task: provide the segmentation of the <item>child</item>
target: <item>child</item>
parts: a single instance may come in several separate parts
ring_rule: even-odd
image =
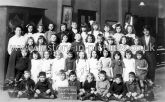
[[[132,25],[128,25],[126,28],[126,37],[128,37],[128,44],[131,45],[133,44],[133,40],[135,39],[136,35],[135,34],[135,30],[133,26]]]
[[[126,36],[122,36],[120,42],[121,43],[117,46],[117,50],[121,53],[122,57],[123,59],[124,57],[125,52],[128,48],[129,50],[129,45],[127,43],[127,37]]]
[[[113,71],[113,74],[114,78],[117,74],[121,74],[122,75],[123,74],[123,70],[125,67],[123,60],[122,62],[122,57],[120,52],[119,51],[115,51],[113,55],[113,59],[111,65],[111,67]]]
[[[41,36],[45,37],[45,34],[43,32],[44,30],[44,26],[43,25],[39,25],[37,28],[37,31],[39,32],[35,33],[34,33],[33,37],[36,44],[40,35]]]
[[[35,91],[34,98],[46,98],[44,99],[54,98],[52,87],[52,86],[46,78],[46,73],[44,72],[40,72],[39,75],[39,80],[36,85],[35,87]]]
[[[35,85],[34,81],[29,77],[31,76],[29,71],[24,71],[24,76],[22,80],[20,82],[17,87],[18,91],[18,93],[17,97],[20,98],[32,98],[34,94],[34,89]]]
[[[108,92],[110,88],[110,84],[106,77],[106,72],[104,71],[100,71],[99,74],[99,78],[100,80],[96,82],[96,92],[95,90],[96,99],[97,99],[104,101],[108,101],[108,98],[106,97]]]
[[[41,71],[46,72],[46,78],[51,79],[51,74],[50,73],[52,69],[52,59],[50,59],[49,55],[50,57],[50,55],[48,51],[45,51],[44,53],[44,57],[45,58],[41,59],[41,66],[40,64],[41,68],[40,66]]]
[[[50,43],[51,36],[52,34],[56,34],[56,32],[54,30],[54,24],[50,23],[48,26],[48,31],[45,32],[45,37],[48,43],[49,41]]]
[[[55,90],[55,93],[58,92],[58,88],[61,87],[68,87],[68,81],[66,77],[65,71],[64,70],[60,70],[59,75],[59,80],[58,80],[52,84],[53,90]]]
[[[21,51],[21,55],[23,56],[16,58],[15,69],[15,80],[18,81],[19,81],[19,80],[22,76],[24,73],[24,71],[29,69],[30,65],[30,60],[28,56],[27,55],[27,49],[25,48],[24,47]]]
[[[144,49],[142,45],[140,45],[140,39],[136,37],[135,36],[134,43],[130,48],[130,49],[135,57],[136,52],[140,50],[144,52]]]
[[[95,43],[95,39],[94,35],[88,34],[86,38],[86,43],[84,43],[85,45],[85,50],[87,54],[87,58],[88,58],[92,57],[89,55],[91,55],[91,51],[94,50],[95,45],[94,41]]]
[[[41,70],[41,65],[40,67],[41,63],[40,56],[38,52],[37,51],[33,51],[32,53],[32,57],[33,57],[31,60],[31,68],[30,69],[31,73],[31,77],[34,81],[36,84],[38,81],[38,77],[39,73]]]
[[[99,26],[95,21],[92,25],[92,31],[88,32],[88,34],[90,34],[94,35],[95,39],[97,38],[98,34],[102,34],[103,33],[99,30]]]
[[[33,37],[34,29],[33,25],[29,24],[25,27],[27,28],[27,34],[26,32],[24,36],[26,40],[30,37]]]
[[[67,35],[63,35],[62,38],[62,43],[59,44],[58,50],[62,52],[63,53],[63,57],[66,58],[67,57],[67,53],[71,48],[71,43],[68,42],[68,36]]]
[[[102,34],[98,34],[97,39],[97,43],[95,45],[95,49],[98,53],[98,59],[103,56],[103,49],[105,48],[104,39],[103,35]]]
[[[61,52],[57,50],[54,54],[55,58],[55,59],[52,60],[52,71],[51,69],[52,76],[52,80],[56,81],[57,79],[58,81],[58,75],[60,70],[64,70],[65,66],[65,59],[63,57],[62,52]]]
[[[67,57],[65,61],[65,69],[64,69],[67,73],[68,76],[71,71],[75,71],[76,70],[76,66],[75,53],[71,50],[69,50],[67,54]]]
[[[87,32],[87,25],[85,24],[83,25],[81,25],[81,34],[84,44],[86,41],[86,39],[88,35]]]
[[[98,74],[100,70],[101,72],[101,69],[99,69],[99,62],[97,58],[98,58],[97,52],[94,50],[91,52],[91,57],[92,58],[88,59],[89,66],[88,64],[89,68],[89,72],[92,73],[93,73],[94,77],[96,80],[97,82],[99,79]]]
[[[114,81],[111,85],[110,90],[109,88],[109,93],[107,95],[108,98],[112,100],[122,101],[126,100],[124,98],[126,94],[127,90],[126,86],[123,81],[122,76],[121,74],[117,74]]]
[[[78,94],[81,86],[81,84],[77,79],[76,73],[73,71],[72,70],[69,74],[69,80],[68,81],[69,87],[76,87],[77,88],[77,92]]]
[[[110,31],[110,27],[107,23],[104,27],[104,30],[103,35],[105,38],[106,41],[109,36],[113,37],[112,31],[111,33]]]
[[[53,59],[54,58],[53,55],[54,57],[54,53],[58,48],[58,44],[59,46],[57,35],[53,34],[52,34],[50,38],[50,41],[48,45],[47,44],[47,48],[50,53],[50,58]]]
[[[78,53],[79,51],[84,50],[85,50],[85,46],[83,42],[82,43],[82,38],[80,34],[78,33],[76,34],[75,35],[75,42],[72,43],[71,48],[73,51]],[[77,57],[77,56],[76,55],[76,57]]]
[[[144,90],[144,83],[143,83],[146,78],[146,77],[148,70],[148,65],[147,61],[143,58],[143,52],[141,51],[137,51],[136,54],[135,67],[135,72],[137,77],[139,78],[141,87],[142,87],[143,92]]]
[[[126,82],[127,92],[126,97],[127,99],[125,100],[132,101],[138,101],[136,102],[141,101],[138,99],[140,99],[145,95],[141,94],[141,91],[140,86],[137,80],[136,79],[135,73],[134,72],[130,72],[129,75],[129,81]]]
[[[32,53],[35,49],[35,43],[33,37],[29,37],[27,40],[27,42],[25,46],[26,49],[27,47],[28,51],[29,58],[32,58]]]
[[[124,81],[128,81],[129,79],[129,73],[131,72],[135,72],[135,58],[134,60],[133,55],[131,51],[130,50],[126,50],[125,53],[125,58],[123,60],[125,67],[123,71],[123,77]]]
[[[39,53],[42,60],[43,56],[44,58],[44,53],[47,49],[47,45],[46,40],[44,37],[45,36],[39,36],[38,39],[36,49]]]
[[[77,78],[80,82],[84,82],[85,80],[85,78],[89,71],[87,57],[85,52],[84,51],[80,51],[78,55],[79,55],[79,57],[76,61],[76,70]]]
[[[83,85],[82,86],[83,90],[82,88],[80,94],[79,92],[80,96],[80,100],[83,100],[81,101],[88,99],[92,100],[91,101],[95,99],[95,95],[94,94],[96,87],[96,82],[94,78],[94,75],[91,73],[90,72],[87,76],[85,81]]]
[[[103,52],[103,58],[102,56],[99,60],[99,63],[100,69],[105,71],[107,74],[108,80],[111,78],[113,78],[113,74],[112,69],[110,66],[111,66],[111,57],[110,59],[111,55],[110,52],[106,49],[104,49]]]
[[[116,24],[115,28],[116,32],[113,37],[115,38],[116,44],[119,44],[121,37],[125,35],[122,33],[122,28],[121,24]]]
[[[69,32],[69,42],[74,42],[75,38],[74,40],[76,34],[80,32],[78,31],[77,27],[77,23],[73,21],[72,20],[71,27],[71,28]]]

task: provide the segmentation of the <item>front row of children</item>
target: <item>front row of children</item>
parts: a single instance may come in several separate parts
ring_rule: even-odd
[[[57,97],[55,96],[58,96],[58,87],[65,87],[76,86],[77,88],[77,93],[78,99],[82,100],[89,100],[87,99],[94,100],[99,100],[106,101],[106,102],[110,100],[127,101],[134,101],[134,100],[138,102],[145,97],[145,91],[141,87],[140,83],[136,77],[135,73],[134,72],[130,72],[129,75],[129,81],[123,82],[123,79],[121,74],[117,74],[115,78],[113,80],[109,81],[108,79],[105,71],[100,71],[98,75],[99,79],[98,81],[95,81],[94,75],[91,73],[89,73],[87,74],[85,82],[81,83],[77,80],[76,72],[72,71],[69,74],[69,75],[68,79],[64,70],[60,70],[59,75],[60,78],[59,79],[57,82],[57,84],[53,84],[52,81],[47,79],[46,77],[46,73],[44,72],[40,72],[39,75],[39,80],[35,85],[35,82],[31,79],[31,75],[29,71],[24,71],[24,75],[22,79],[19,82],[16,87],[16,91],[17,93],[16,97],[20,98],[24,97],[22,98],[48,98],[52,99]]]

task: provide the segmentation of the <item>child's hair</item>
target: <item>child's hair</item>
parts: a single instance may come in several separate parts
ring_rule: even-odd
[[[123,81],[123,78],[121,74],[116,74],[115,79],[118,78],[122,81]]]
[[[126,59],[126,55],[128,52],[131,56],[132,59],[133,55],[133,54],[131,50],[129,49],[128,48],[125,52],[124,58],[125,57]]]
[[[60,27],[63,26],[65,26],[67,30],[67,25],[66,23],[61,23]]]
[[[87,25],[88,24],[85,23],[81,24],[80,34],[81,32],[82,34],[82,28],[86,28],[86,33],[87,31],[88,27],[87,29]]]
[[[33,27],[32,33],[34,33],[34,26],[31,24],[27,24],[26,26],[27,30],[26,28],[26,33],[28,33],[28,29],[30,25],[31,26]]]
[[[78,61],[80,59],[79,55],[80,53],[84,53],[84,59],[86,60],[87,59],[87,55],[85,51],[81,50],[80,51],[79,53],[78,51]]]
[[[129,76],[131,76],[135,78],[136,76],[137,75],[133,72],[129,72]]]
[[[140,51],[136,51],[136,58],[137,60],[137,56],[139,53],[142,57],[143,60],[143,51],[139,50]]]
[[[66,53],[68,54],[72,54],[72,59],[75,59],[76,56],[74,51],[72,50],[70,50]]]
[[[92,39],[92,43],[96,42],[95,41],[95,39],[94,35],[90,34],[88,34],[85,40],[87,43],[88,41],[88,37],[91,37]]]
[[[64,70],[60,70],[59,73],[61,75],[65,75],[66,78],[66,74]]]
[[[146,25],[144,25],[143,28],[143,30],[146,29],[149,31],[150,31],[150,26]]]
[[[98,27],[97,31],[98,30],[100,29],[99,25],[95,20],[92,25],[92,32],[94,30],[93,27],[93,26],[97,25]]]
[[[119,42],[119,44],[122,44],[123,37],[124,38],[126,39],[126,45],[128,42],[128,38],[126,36],[122,36]]]
[[[111,57],[111,55],[110,51],[106,48],[105,49],[104,47],[103,52],[105,51],[109,52],[108,53],[107,59],[109,57]],[[104,54],[103,53],[103,55],[104,55]]]
[[[115,27],[115,32],[117,32],[116,29],[118,27],[122,28],[121,29],[120,33],[123,33],[123,28],[121,24],[116,24]]]
[[[77,76],[75,71],[71,71],[69,74],[69,78],[72,74],[73,75]]]
[[[138,45],[141,45],[141,41],[140,41],[139,37],[134,37],[136,38],[132,41],[138,40]],[[135,45],[134,41],[133,44]]]
[[[122,60],[122,56],[120,52],[119,51],[115,51],[113,54],[113,58],[114,60],[116,55],[120,56],[120,60]]]
[[[40,33],[43,33],[45,31],[44,26],[45,25],[39,25],[37,26],[37,30],[38,32],[38,28],[41,26],[43,29],[44,30]]]
[[[39,74],[39,78],[41,76],[45,76],[46,78],[46,72],[41,71]]]
[[[38,51],[34,51],[33,50],[32,55],[35,54],[39,57],[36,59],[40,59],[41,58],[39,52]]]
[[[56,36],[56,40],[55,43],[58,43],[59,39],[56,34],[52,34],[50,38],[53,36]]]
[[[88,77],[91,76],[92,76],[93,80],[95,80],[94,74],[92,73],[88,73],[86,76],[86,81]]]
[[[33,37],[28,37],[28,38],[26,42],[26,47],[28,47],[29,46],[28,41],[31,39],[33,42],[33,46],[32,44],[33,48],[35,46],[35,42]]]
[[[46,40],[44,36],[40,35],[37,41],[37,45],[39,45],[39,40],[42,39],[43,39],[43,44],[41,45],[46,45],[47,44]]]
[[[92,58],[92,54],[94,50],[96,52],[96,59],[98,59],[98,51],[96,51],[95,49],[91,51],[90,56],[90,58]]]
[[[31,72],[27,70],[26,71],[25,69],[24,74],[27,73],[31,75]]]
[[[98,34],[97,37],[98,38],[99,36],[102,40],[103,43],[104,41],[105,40],[103,35],[102,34]]]
[[[55,58],[59,53],[61,59],[62,57],[63,59],[63,53],[59,50],[58,49],[55,53]]]
[[[48,29],[49,29],[49,25],[52,24],[53,26],[52,32],[53,31],[55,30],[55,25],[53,23],[49,23],[48,25]]]
[[[128,27],[131,27],[132,29],[132,34],[135,34],[136,33],[133,25],[128,25],[126,28],[126,34],[128,34]]]
[[[112,46],[113,45],[115,45],[115,40],[112,36],[108,36],[107,40],[112,40],[113,42]]]
[[[63,38],[61,39],[62,41],[64,36],[66,36],[68,38],[69,38],[68,35],[64,34],[63,33],[61,38]],[[68,42],[68,41],[67,40],[67,42]]]
[[[106,72],[103,70],[102,69],[99,73],[99,74],[103,74],[106,78]]]

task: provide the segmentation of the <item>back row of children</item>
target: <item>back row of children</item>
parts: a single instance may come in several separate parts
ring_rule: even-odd
[[[121,33],[121,25],[116,23],[116,34],[110,33],[110,26],[106,25],[104,28],[105,32],[101,33],[98,29],[97,23],[93,23],[93,30],[89,32],[86,31],[86,26],[82,26],[82,32],[78,34],[77,25],[75,22],[72,22],[72,31],[66,31],[66,25],[64,24],[61,25],[61,32],[57,33],[52,31],[53,25],[49,23],[49,29],[46,33],[42,33],[43,29],[43,25],[38,27],[38,33],[32,34],[33,26],[29,25],[28,28],[28,33],[21,37],[21,27],[16,27],[15,34],[9,41],[8,47],[8,51],[10,55],[9,63],[6,78],[7,80],[12,78],[19,81],[23,74],[25,70],[29,70],[31,73],[31,77],[36,84],[38,81],[38,76],[41,71],[46,72],[46,78],[52,80],[52,84],[57,82],[59,79],[58,75],[60,70],[65,70],[67,77],[71,71],[75,71],[78,80],[82,83],[84,83],[88,73],[92,73],[96,81],[100,80],[98,73],[105,70],[108,80],[111,81],[119,74],[124,78],[124,82],[129,81],[129,73],[133,71],[140,80],[140,84],[143,90],[144,86],[144,80],[146,79],[146,75],[151,72],[149,72],[148,67],[151,62],[149,64],[144,58],[145,51],[142,45],[140,45],[140,40],[132,33],[133,29],[132,25],[127,26],[128,34],[125,35]],[[146,36],[149,32],[149,29],[145,26],[143,32]],[[26,44],[22,43],[26,40]],[[25,47],[19,51],[21,47]],[[12,50],[16,48],[18,50]]]

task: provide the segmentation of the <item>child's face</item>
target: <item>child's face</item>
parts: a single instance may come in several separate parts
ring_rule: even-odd
[[[142,57],[142,55],[141,54],[137,54],[137,59],[141,59]]]
[[[61,26],[61,31],[65,31],[66,30],[66,26],[64,25]]]
[[[98,43],[104,42],[103,41],[102,37],[99,37],[98,35],[97,39]]]
[[[21,51],[22,57],[26,57],[27,55],[27,51],[23,50]]]
[[[138,45],[139,41],[140,40],[136,39],[134,41],[135,45]]]
[[[96,58],[97,56],[97,55],[96,51],[92,51],[92,58]]]
[[[149,30],[145,29],[144,28],[143,32],[145,36],[148,36],[149,34]]]
[[[116,61],[117,60],[121,59],[120,58],[120,57],[117,53],[115,56]]]
[[[28,42],[29,45],[33,45],[33,43],[34,43],[32,39],[29,39]]]
[[[131,58],[131,54],[130,53],[126,53],[126,58],[129,59]]]
[[[76,75],[70,75],[70,81],[75,81],[76,79]]]
[[[81,28],[82,32],[85,32],[87,30],[85,29],[87,28],[83,27]]]
[[[116,32],[119,33],[121,32],[121,27],[116,27]]]
[[[102,81],[106,80],[105,79],[105,75],[103,74],[99,74],[99,79]]]
[[[116,78],[115,81],[118,85],[119,84],[121,83],[121,79],[120,78]]]
[[[75,22],[71,24],[71,27],[75,29],[77,28],[77,22],[76,24]]]
[[[79,55],[80,59],[84,59],[85,57],[85,53],[84,52],[80,52]]]
[[[129,26],[127,29],[128,33],[131,34],[132,32],[132,27]]]
[[[72,58],[73,56],[73,54],[69,53],[68,54],[68,58]]]
[[[133,75],[129,75],[129,81],[132,82],[136,79],[135,78]]]
[[[57,40],[57,37],[54,35],[51,36],[51,41],[54,42]]]
[[[40,82],[44,82],[46,80],[46,76],[39,76],[39,78]]]
[[[66,79],[66,75],[64,73],[60,75],[60,78],[62,81]]]
[[[88,83],[89,82],[92,82],[93,80],[93,78],[90,74],[87,78]]]
[[[55,57],[57,58],[55,59],[60,59],[61,57],[61,53],[57,53]]]
[[[38,55],[37,54],[33,54],[33,59],[36,59],[34,60],[38,59]]]
[[[63,41],[66,42],[68,41],[68,37],[67,36],[63,36]]]
[[[109,39],[108,42],[111,46],[112,45],[114,41],[111,39]]]
[[[21,28],[17,27],[15,31],[15,35],[16,35],[20,36],[22,31]]]
[[[108,51],[104,50],[103,53],[104,57],[107,57],[108,55]]]
[[[49,59],[49,52],[45,51],[47,52],[44,52],[44,57],[45,59]]]
[[[81,35],[80,34],[76,34],[75,37],[76,41],[80,41],[81,39]]]
[[[110,28],[107,26],[104,27],[105,32],[109,32]]]
[[[41,26],[39,26],[37,30],[38,30],[39,33],[43,32],[43,27]]]
[[[87,40],[89,42],[87,43],[92,43],[92,37],[90,35]]]
[[[43,44],[44,40],[43,42],[43,39],[39,39],[39,44]]]
[[[93,25],[93,29],[96,30],[98,29],[98,25],[94,24],[96,25]]]
[[[90,25],[91,25],[95,22],[92,20],[89,21]]]
[[[51,32],[53,30],[54,26],[53,24],[49,24],[48,28]]]
[[[24,73],[24,78],[26,79],[30,78],[30,73]]]
[[[122,44],[126,44],[126,38],[122,38]]]
[[[29,26],[28,29],[28,31],[30,34],[33,30],[33,26]]]

